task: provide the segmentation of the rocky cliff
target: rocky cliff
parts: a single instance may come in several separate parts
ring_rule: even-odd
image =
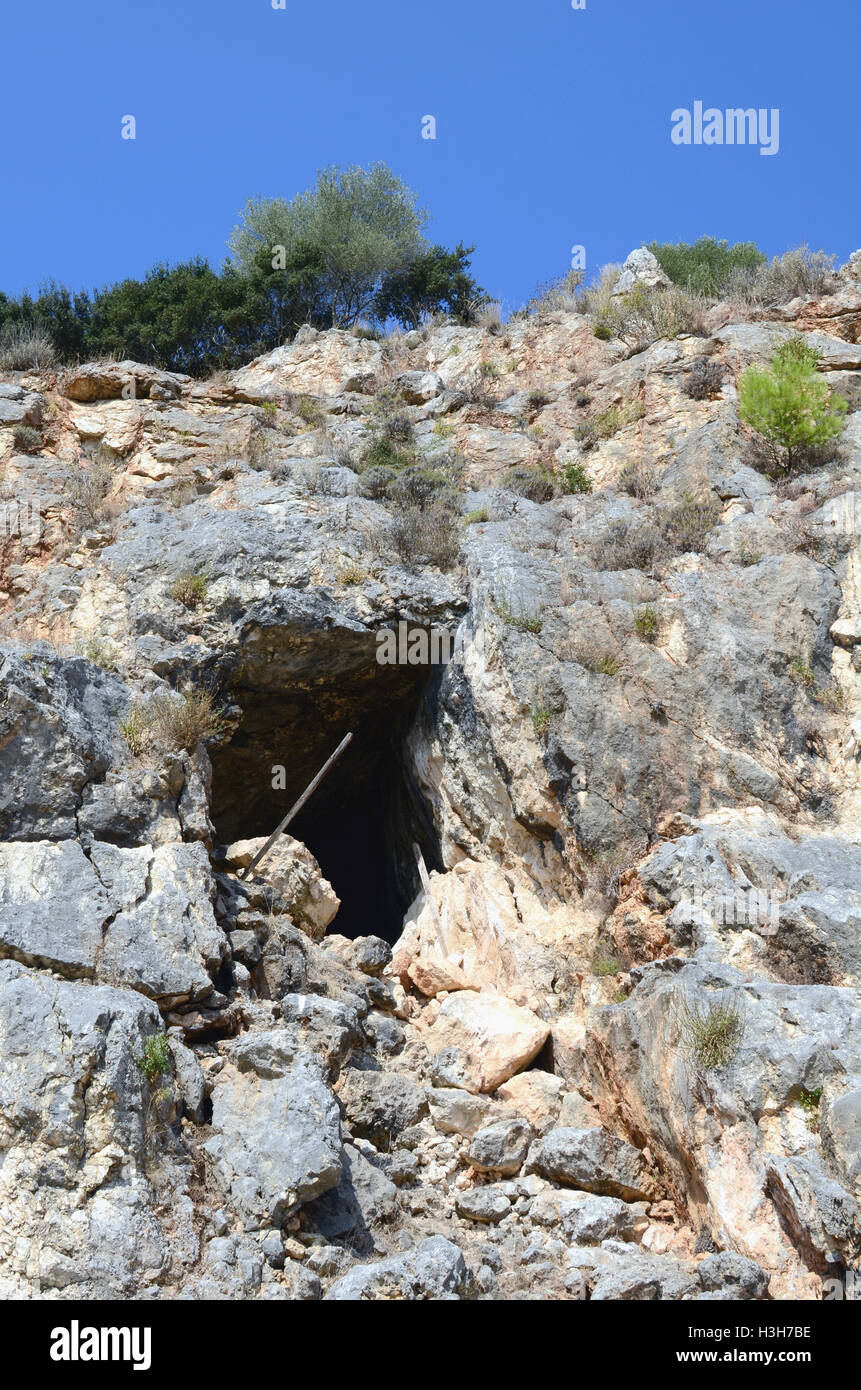
[[[489,329],[442,326],[384,340],[313,329],[240,371],[202,383],[125,361],[0,381],[3,514],[0,638],[0,1294],[8,1297],[814,1299],[860,1261],[861,1071],[861,256],[853,257],[829,293],[743,318],[718,304],[703,331],[631,350],[596,336],[590,315],[551,309]],[[801,333],[850,411],[838,451],[809,473],[776,479],[737,416],[737,376]],[[350,749],[256,872],[239,875],[346,731]],[[378,661],[381,635],[400,629],[452,638],[450,662]]]

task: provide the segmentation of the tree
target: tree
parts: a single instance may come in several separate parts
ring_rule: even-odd
[[[157,264],[143,280],[128,279],[95,294],[86,345],[89,355],[117,355],[198,376],[216,368],[236,365],[268,346],[265,333],[267,305],[253,284],[234,273],[219,276],[203,258],[196,258],[177,265]]]
[[[780,346],[767,369],[751,367],[744,372],[739,382],[739,415],[741,420],[752,427],[767,441],[777,467],[788,473],[810,459],[816,451],[838,437],[844,428],[847,403],[842,397],[835,395],[817,370],[819,363],[817,355],[799,336]]]
[[[235,228],[228,242],[236,267],[250,276],[261,273],[262,257],[269,255],[271,270],[287,274],[299,263],[319,264],[315,296],[315,312],[324,304],[327,324],[334,326],[352,325],[371,306],[382,279],[407,267],[426,249],[422,231],[428,220],[426,211],[418,207],[415,193],[381,162],[366,169],[358,166],[343,170],[335,166],[319,171],[315,186],[288,203],[282,199],[252,199],[246,204],[240,224]]]
[[[460,242],[452,252],[437,244],[422,252],[408,266],[385,277],[374,300],[374,314],[381,320],[394,319],[403,325],[415,329],[426,316],[443,309],[461,324],[472,321],[476,308],[489,298],[468,272],[473,247],[466,248]]]

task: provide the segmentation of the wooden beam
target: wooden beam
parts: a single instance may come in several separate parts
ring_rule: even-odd
[[[345,737],[317,774],[298,800],[292,807],[251,863],[238,877],[245,881],[272,847],[278,838],[311,797],[328,772],[352,740],[353,736],[351,731]]]

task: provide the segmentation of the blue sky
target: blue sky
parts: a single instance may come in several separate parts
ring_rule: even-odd
[[[0,85],[0,288],[10,295],[52,276],[76,289],[144,273],[155,261],[204,254],[218,265],[244,200],[253,194],[290,196],[312,182],[318,166],[385,161],[412,185],[435,216],[428,233],[437,241],[477,243],[474,267],[480,281],[513,308],[540,282],[565,271],[573,244],[584,244],[590,271],[652,238],[691,240],[702,234],[756,241],[771,254],[805,240],[845,257],[860,244],[857,83],[861,30],[860,0],[652,0],[590,0],[577,12],[568,0],[291,0],[279,11],[267,0],[43,0],[37,5],[7,7],[3,22],[3,79]],[[698,100],[715,107],[780,108],[780,152],[767,158],[755,147],[678,147],[670,141],[671,113]],[[121,140],[121,118],[136,116],[137,140]],[[437,118],[436,141],[420,138],[424,115]]]

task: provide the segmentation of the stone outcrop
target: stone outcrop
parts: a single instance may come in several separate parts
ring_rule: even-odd
[[[20,516],[38,502],[40,534],[6,537],[0,571],[0,1294],[2,1298],[808,1300],[861,1264],[861,682],[861,287],[857,252],[828,293],[737,319],[727,304],[712,307],[703,335],[656,341],[641,351],[595,336],[592,317],[552,307],[488,330],[443,324],[382,340],[303,328],[292,343],[209,383],[125,361],[0,381],[0,463]],[[817,351],[824,379],[849,405],[836,456],[789,480],[772,477],[738,418],[737,376],[799,331]],[[382,477],[362,460],[392,402],[417,464],[399,479],[417,508],[430,488],[459,511],[453,547],[420,551]],[[380,638],[401,628],[451,640],[449,662],[379,661]],[[252,875],[245,870],[347,731],[350,749]],[[644,247],[627,258],[617,290],[667,288]],[[688,394],[692,367],[704,357],[723,370],[711,397]],[[41,451],[18,453],[16,429],[43,430]],[[592,491],[565,492],[571,468],[586,470]]]

